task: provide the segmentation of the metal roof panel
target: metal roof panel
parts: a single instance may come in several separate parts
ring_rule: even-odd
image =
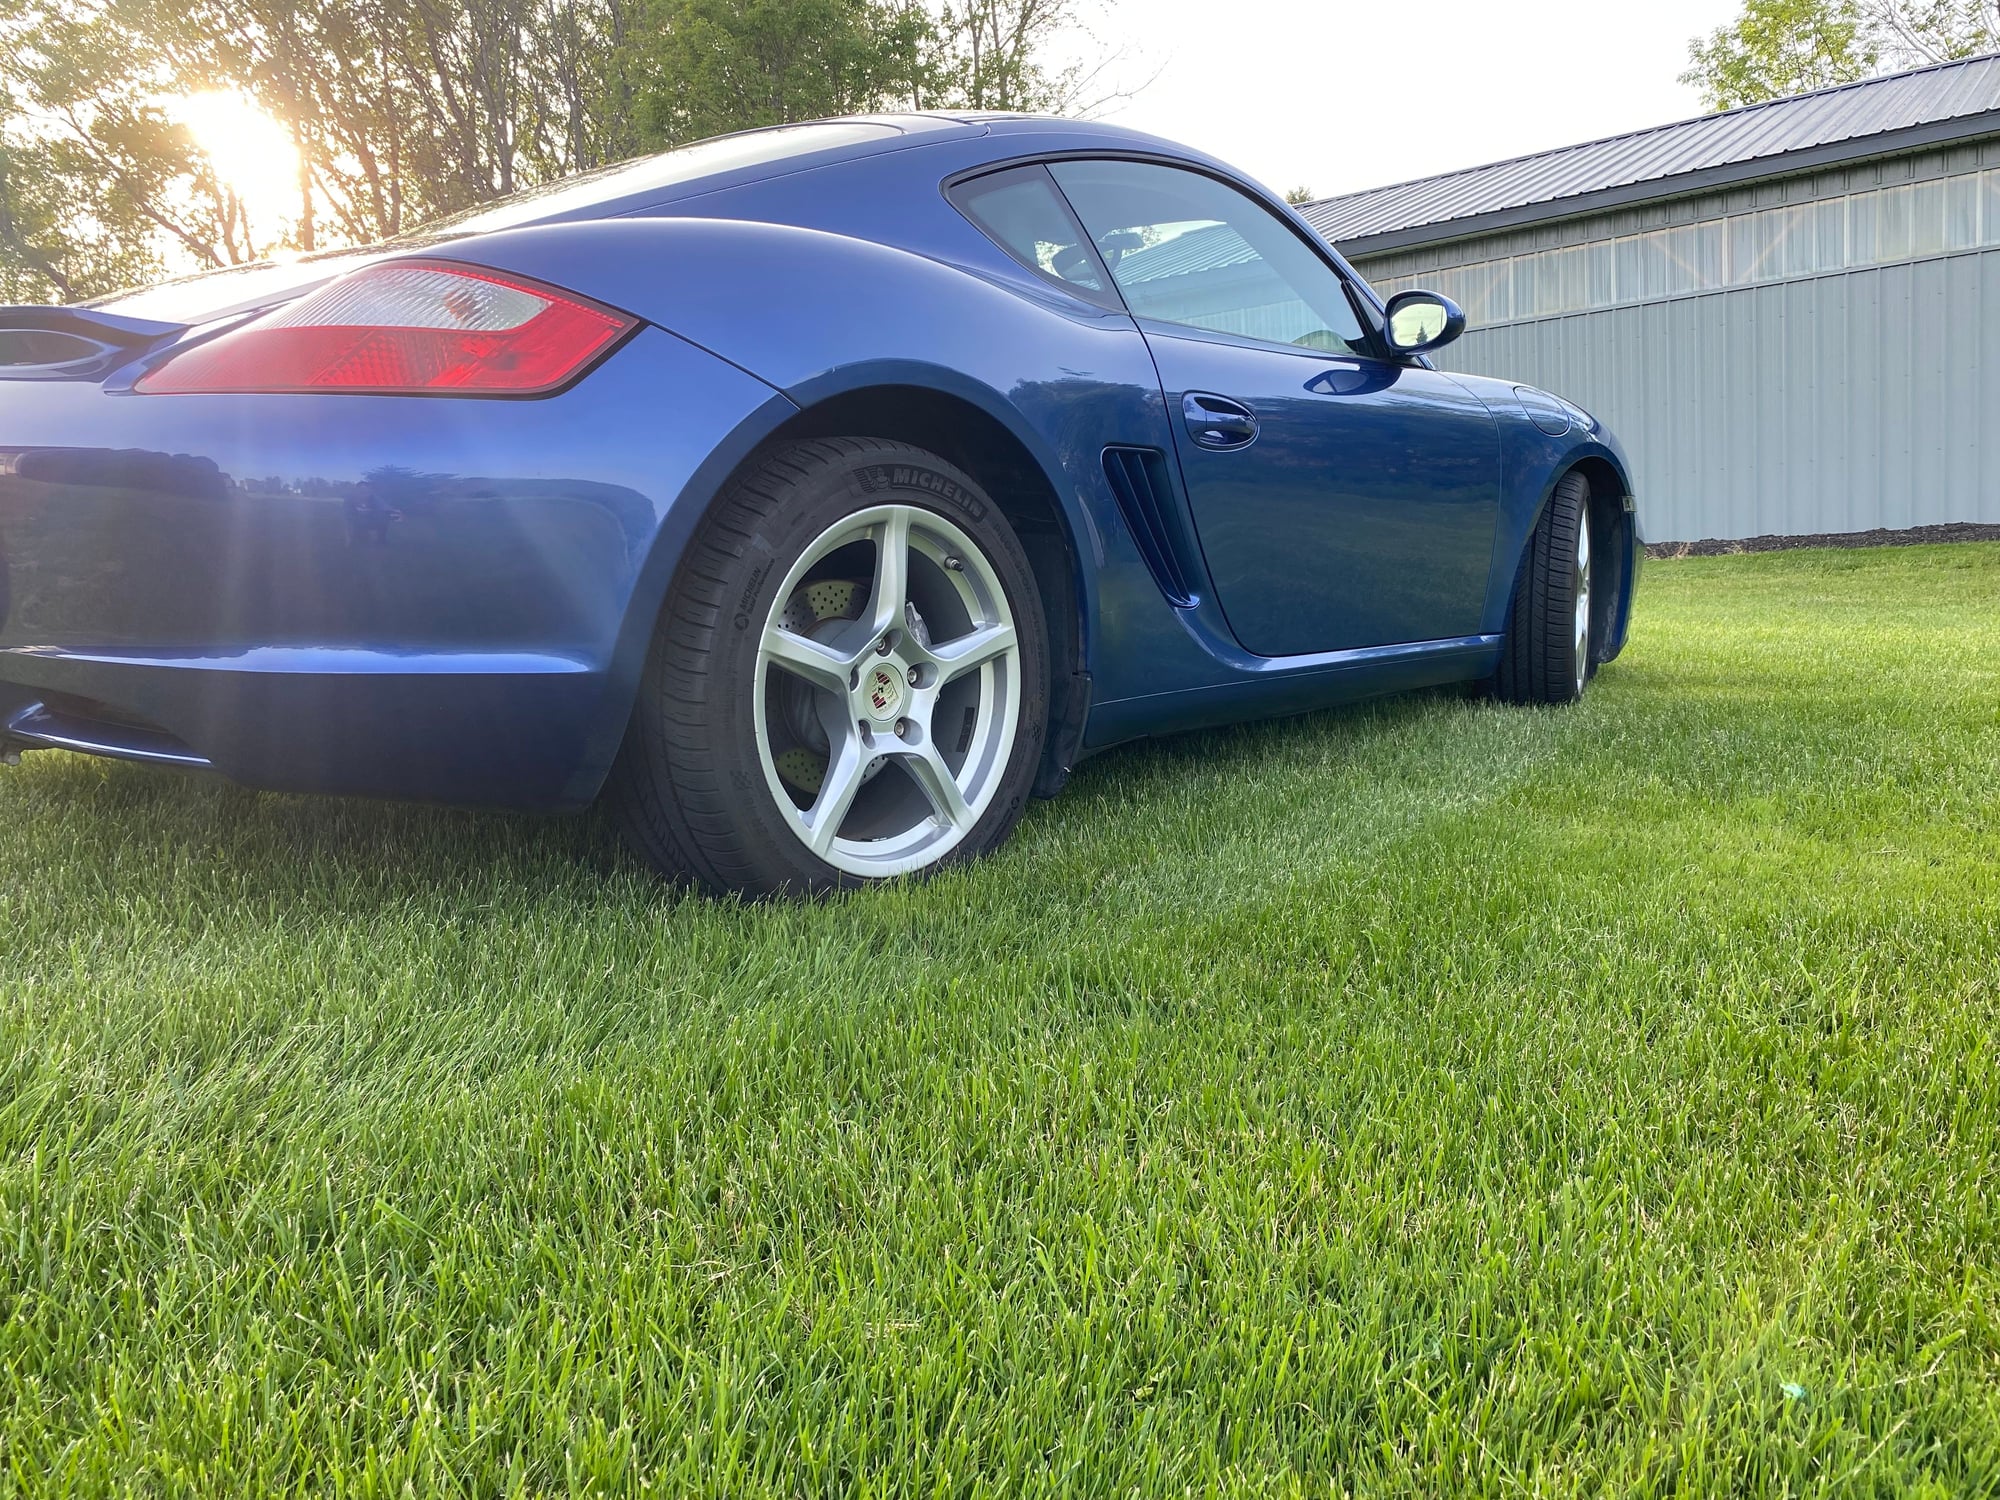
[[[1300,208],[1307,220],[1336,243],[1394,234],[1403,243],[1452,237],[1447,227],[1458,221],[1514,212],[1525,222],[1581,210],[1565,201],[1657,183],[1658,193],[1625,192],[1623,202],[1675,195],[1677,178],[1963,119],[1969,134],[2000,133],[2000,54],[1965,59],[1865,80],[1417,180],[1323,199]],[[1434,225],[1436,236],[1412,233]]]

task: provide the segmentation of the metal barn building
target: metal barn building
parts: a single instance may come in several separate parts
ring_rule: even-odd
[[[1896,74],[1445,175],[1319,201],[1302,210],[1384,294],[1423,285],[1463,305],[1471,329],[1437,360],[1447,370],[1514,377],[1568,396],[1605,419],[1629,449],[1650,541],[1847,532],[1957,522],[2000,523],[2000,55]]]

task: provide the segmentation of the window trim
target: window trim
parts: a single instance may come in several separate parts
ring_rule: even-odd
[[[1009,261],[1029,271],[1041,281],[1054,286],[1091,305],[1107,311],[1130,313],[1109,269],[1044,160],[1037,158],[988,165],[947,178],[941,186],[947,202],[981,237],[1001,251]],[[1038,171],[1054,201],[1077,234],[1077,241],[1101,280],[1103,289],[1098,291],[1063,278],[1024,258],[989,228],[960,200],[960,190],[985,179],[1024,170]]]
[[[1132,311],[1086,231],[1082,238],[1117,300],[1115,307],[1133,317],[1138,324],[1208,336],[1251,348],[1286,351],[1332,358],[1369,358],[1396,366],[1432,368],[1427,357],[1395,355],[1385,343],[1383,304],[1323,238],[1302,222],[1288,204],[1282,207],[1256,186],[1208,164],[1159,152],[1110,148],[1075,148],[1031,153],[963,170],[944,178],[940,188],[949,201],[954,187],[980,177],[1022,166],[1039,165],[1046,171],[1051,164],[1070,161],[1124,161],[1175,169],[1205,177],[1235,191],[1265,211],[1321,261],[1336,278],[1361,327],[1370,351],[1338,356],[1289,344],[1153,319]],[[1080,232],[1083,227],[1059,182],[1049,173],[1049,180]],[[1035,274],[1077,292],[1084,291],[1034,268]],[[1002,246],[1010,261],[1021,262]]]

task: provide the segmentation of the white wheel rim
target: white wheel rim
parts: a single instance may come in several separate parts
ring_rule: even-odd
[[[1589,519],[1587,513],[1579,517],[1576,557],[1574,640],[1574,663],[1576,692],[1580,697],[1589,676],[1591,598],[1591,555]]]
[[[843,873],[877,878],[915,871],[939,861],[965,839],[991,805],[1011,759],[1022,703],[1020,649],[1013,612],[994,565],[964,531],[942,516],[913,506],[887,503],[844,518],[812,541],[781,584],[760,636],[753,688],[757,748],[767,788],[790,829],[813,855]],[[807,633],[785,623],[804,589],[857,558],[864,543],[874,553],[856,618],[824,621]],[[814,728],[824,735],[822,780],[808,792],[779,769],[822,754]],[[788,737],[801,743],[781,752]]]

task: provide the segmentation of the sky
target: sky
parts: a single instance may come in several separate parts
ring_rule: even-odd
[[[1345,0],[1109,0],[1092,27],[1114,83],[1138,91],[1097,111],[1099,118],[1179,140],[1208,151],[1280,192],[1304,185],[1317,197],[1389,184],[1702,114],[1698,93],[1676,80],[1687,65],[1687,41],[1735,18],[1743,0],[1427,0],[1357,5]]]
[[[1210,151],[1279,192],[1303,186],[1319,197],[1407,180],[1701,114],[1697,92],[1676,80],[1687,64],[1687,41],[1735,17],[1743,0],[1403,0],[1121,0],[1078,0],[1091,32],[1074,40],[1077,56],[1106,59],[1095,89],[1131,91],[1094,112],[1099,116]],[[207,92],[178,102],[177,109],[261,226],[287,217],[296,206],[296,160],[286,131],[237,95]]]

